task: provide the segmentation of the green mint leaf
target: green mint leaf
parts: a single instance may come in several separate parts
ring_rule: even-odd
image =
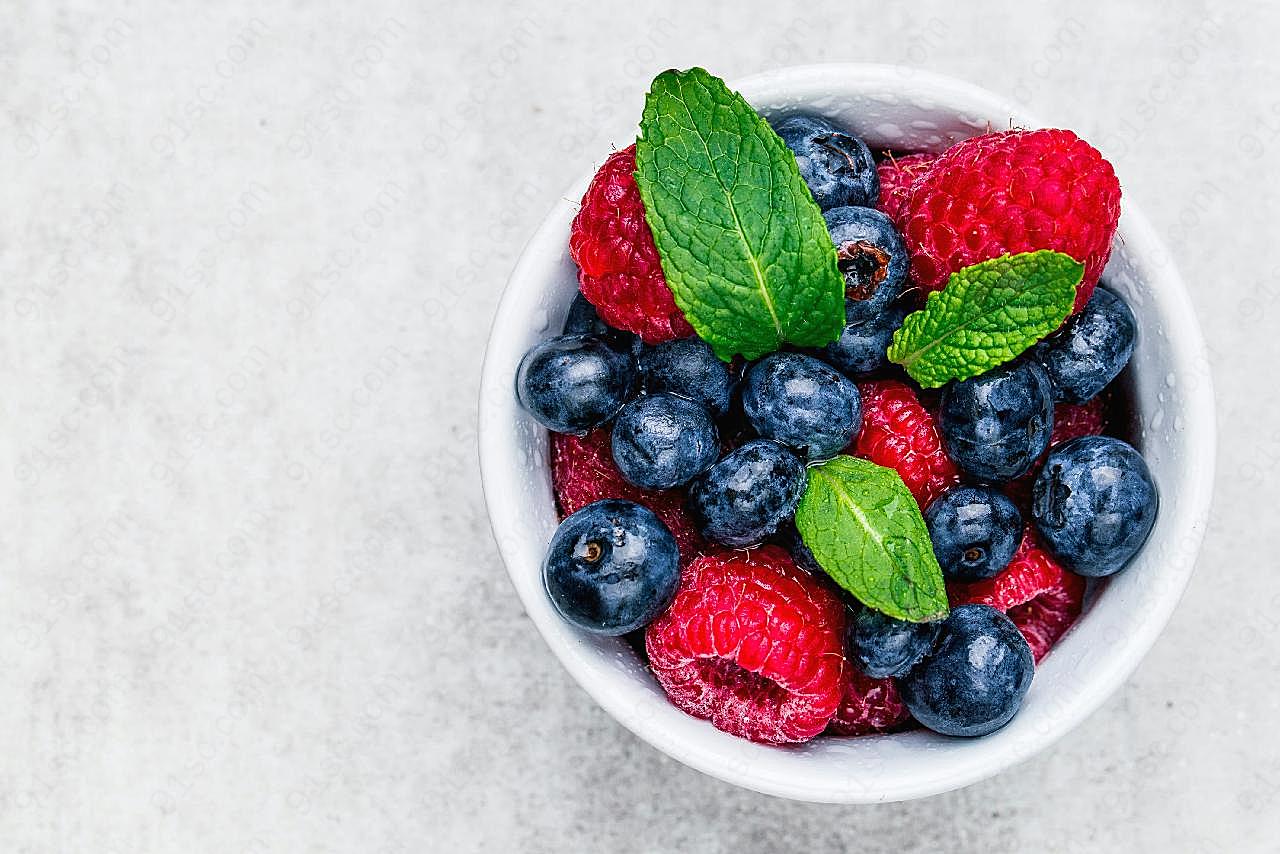
[[[841,586],[864,604],[897,619],[920,622],[946,617],[949,608],[942,572],[934,554],[929,534],[917,503],[895,470],[849,456],[838,456],[808,471],[808,484],[794,518],[798,531],[820,566]]]
[[[705,70],[696,68],[686,71],[665,71],[654,80],[647,96],[637,144],[636,178],[668,285],[689,322],[721,359],[728,360],[736,353],[753,360],[787,343],[815,348],[836,340],[844,325],[844,285],[823,217],[800,175],[793,153],[743,98]]]
[[[973,265],[952,274],[945,288],[930,295],[923,309],[909,314],[887,351],[889,359],[903,367],[924,388],[938,387],[951,380],[966,380],[1010,361],[1047,334],[1056,330],[1070,313],[1085,266],[1064,253],[1047,250],[1004,256]]]

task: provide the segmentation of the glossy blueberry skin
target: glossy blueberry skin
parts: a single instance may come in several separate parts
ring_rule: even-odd
[[[595,308],[582,293],[578,291],[570,305],[562,331],[564,335],[581,335],[588,334],[595,335],[603,339],[615,349],[637,355],[643,345],[638,336],[609,326],[600,318]]]
[[[639,398],[624,406],[616,418],[612,431],[611,446],[614,461],[620,471],[632,484],[647,489],[669,489],[683,484],[713,464],[719,455],[719,442],[716,427],[705,407],[693,401],[663,392]]]
[[[1082,404],[1097,395],[1116,377],[1129,361],[1136,342],[1137,324],[1131,310],[1122,299],[1109,290],[1098,286],[1083,310],[1068,320],[1064,327],[1035,346],[1031,356],[1044,367],[1053,384],[1056,400]]]
[[[525,354],[517,371],[517,393],[522,405],[543,425],[554,432],[582,434],[611,419],[627,400],[636,386],[637,372],[634,358],[611,347],[602,338],[592,335],[568,335],[549,339],[536,345]]]
[[[846,322],[862,322],[878,316],[901,294],[909,266],[909,255],[901,236],[885,214],[869,207],[839,207],[825,212],[824,219],[837,252],[837,263],[845,282]]]
[[[747,418],[760,436],[774,440],[795,449],[812,461],[827,459],[840,453],[859,432],[862,421],[861,399],[856,385],[833,368],[814,357],[798,353],[781,352],[766,356],[748,369],[743,386],[743,405]]]
[[[688,504],[705,537],[724,545],[739,548],[758,544],[776,532],[780,526],[793,516],[806,485],[805,467],[795,455],[778,443],[767,439],[757,439],[740,446],[692,481],[689,488]]]
[[[938,421],[942,440],[948,454],[971,478],[988,483],[1005,482],[1026,473],[1047,447],[1052,432],[1053,414],[1052,388],[1048,376],[1038,364],[1029,360],[1018,360],[971,379],[948,384],[942,395]]]
[[[795,115],[783,120],[773,127],[795,156],[800,173],[820,208],[826,209],[843,205],[873,206],[878,202],[880,193],[879,177],[871,152],[863,141],[838,129],[826,120],[815,116]]]
[[[591,503],[563,520],[554,534],[543,565],[544,585],[552,602],[564,618],[583,629],[602,635],[617,636],[645,626],[669,606],[675,595],[680,579],[678,545],[667,527],[649,509],[629,501],[608,499]]]
[[[1109,576],[1123,569],[1144,544],[1154,524],[1158,510],[1158,492],[1145,461],[1133,447],[1116,438],[1101,436],[1081,437],[1052,448],[1033,486],[1032,520],[1045,545],[1067,569],[1087,577]]]
[[[846,647],[850,660],[866,675],[875,678],[884,678],[904,675],[924,657],[932,647],[942,625],[941,621],[920,623],[897,620],[869,607],[861,607],[849,622],[846,637]]]
[[[1018,547],[1023,527],[1022,517],[1015,503],[1000,491],[986,486],[957,486],[945,492],[930,503],[924,516],[931,538],[935,555],[947,580],[974,581],[993,577],[1006,568]]]
[[[888,366],[887,350],[897,329],[901,326],[908,312],[905,307],[889,306],[877,315],[865,320],[858,320],[859,304],[852,300],[846,300],[846,324],[838,340],[827,346],[821,351],[821,357],[849,377],[861,379],[877,373]]]
[[[733,384],[730,365],[716,357],[708,344],[695,336],[666,342],[644,348],[638,359],[641,381],[648,392],[669,392],[700,403],[716,416],[723,416],[729,409]]]
[[[1009,618],[988,605],[964,605],[953,609],[942,625],[933,648],[918,665],[899,680],[899,690],[908,709],[919,722],[930,729],[945,735],[971,737],[987,735],[1005,725],[1018,711],[1034,677],[1034,661],[1029,645]]]

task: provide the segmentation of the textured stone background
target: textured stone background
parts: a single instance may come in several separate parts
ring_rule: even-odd
[[[0,848],[7,852],[160,852],[673,851],[1274,851],[1280,805],[1275,638],[1280,602],[1275,361],[1280,357],[1280,269],[1274,259],[1280,141],[1279,7],[1263,2],[1022,4],[813,2],[728,11],[697,3],[450,3],[6,3],[0,18],[0,414],[0,697]],[[702,64],[727,77],[785,64],[837,60],[895,61],[952,73],[1004,93],[1100,144],[1180,261],[1213,349],[1221,425],[1217,508],[1196,577],[1166,633],[1129,683],[1067,740],[1009,773],[963,791],[921,802],[875,808],[808,807],[734,789],[669,761],[611,721],[567,677],[533,631],[503,573],[488,530],[475,460],[474,394],[488,322],[521,244],[568,183],[632,136],[647,81],[660,68]]]

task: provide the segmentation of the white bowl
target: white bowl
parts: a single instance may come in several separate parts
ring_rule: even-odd
[[[537,341],[558,333],[576,286],[576,272],[567,250],[570,223],[590,176],[584,176],[558,203],[526,247],[508,283],[493,324],[484,365],[479,413],[479,446],[484,490],[493,531],[512,581],[530,617],[567,670],[604,709],[644,740],[681,762],[726,781],[769,794],[813,802],[862,803],[904,800],[944,792],[987,778],[1046,748],[1095,710],[1129,676],[1165,626],[1188,581],[1205,530],[1211,495],[1215,448],[1213,401],[1206,349],[1189,298],[1165,248],[1127,195],[1106,280],[1128,300],[1141,326],[1131,366],[1142,450],[1163,497],[1157,522],[1141,554],[1090,602],[1085,614],[1040,665],[1022,709],[1008,726],[982,739],[954,739],[923,731],[859,738],[820,738],[799,747],[765,747],[726,734],[673,708],[632,650],[620,639],[597,638],[577,630],[559,617],[544,593],[539,567],[557,522],[547,462],[547,433],[517,405],[513,379],[522,354]],[[1008,100],[957,80],[902,67],[846,64],[786,68],[730,83],[765,116],[815,110],[858,132],[874,149],[933,150],[992,128],[1044,126]]]

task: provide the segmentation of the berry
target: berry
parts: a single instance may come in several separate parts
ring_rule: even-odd
[[[642,383],[648,392],[666,391],[703,404],[714,416],[724,416],[729,409],[733,384],[730,366],[715,356],[710,346],[698,338],[692,337],[666,342],[643,349],[638,360]]]
[[[1131,357],[1136,339],[1137,324],[1132,312],[1122,299],[1105,288],[1098,288],[1084,308],[1066,322],[1062,328],[1036,345],[1031,356],[1044,367],[1053,384],[1056,400],[1077,404],[1095,397],[1120,373]]]
[[[901,382],[893,380],[859,383],[864,412],[863,427],[856,443],[848,452],[882,466],[894,468],[922,507],[926,506],[939,494],[959,481],[958,471],[943,449],[933,416],[925,409],[912,389]]]
[[[1023,523],[1018,508],[1010,498],[988,486],[958,486],[947,491],[929,504],[925,516],[935,555],[947,580],[972,581],[992,577],[1005,568],[1013,557],[1022,533]]]
[[[1048,446],[1053,424],[1052,388],[1047,375],[1035,361],[1018,360],[973,378],[948,384],[942,395],[938,421],[946,452],[970,476],[984,482],[1006,482],[1026,473]]]
[[[844,607],[836,595],[797,568],[784,550],[774,545],[749,552],[702,555],[686,568],[673,604],[646,630],[645,643],[653,672],[672,703],[687,714],[710,721],[720,730],[761,743],[803,742],[821,733],[834,714],[842,694]]]
[[[888,365],[887,350],[897,329],[901,327],[907,313],[906,308],[890,306],[875,316],[864,320],[857,319],[856,302],[846,299],[846,324],[838,340],[826,346],[821,352],[821,357],[851,378],[862,378],[881,370]]]
[[[799,170],[819,207],[824,210],[843,205],[874,205],[879,198],[879,177],[870,151],[862,140],[841,131],[825,119],[813,116],[797,115],[781,120],[774,129],[795,155]]]
[[[689,506],[705,537],[725,545],[738,548],[756,545],[776,532],[781,524],[793,516],[806,484],[805,468],[797,457],[780,444],[766,439],[757,439],[738,447],[691,482],[689,489]]]
[[[1026,639],[1036,662],[1041,660],[1078,617],[1082,610],[1086,584],[1082,578],[1063,569],[1036,541],[1033,531],[1028,526],[1012,559],[1005,570],[993,578],[969,583],[954,583],[947,585],[951,607],[967,604],[982,604],[991,606],[1006,613]]]
[[[1054,425],[1050,442],[1052,446],[1084,436],[1100,435],[1104,431],[1106,423],[1106,396],[1099,396],[1081,404],[1057,403],[1054,408]]]
[[[845,281],[846,313],[848,322],[863,321],[879,315],[901,293],[906,277],[909,260],[907,249],[890,219],[880,211],[867,207],[839,207],[826,211],[824,218],[837,252],[837,266]]]
[[[618,500],[606,500],[593,503],[565,518],[552,538],[543,566],[544,582],[550,598],[561,615],[573,624],[594,633],[618,636],[645,626],[661,613],[673,600],[680,580],[678,547],[671,533],[656,515],[640,504]]]
[[[636,165],[633,145],[611,154],[596,174],[583,197],[580,209],[571,226],[570,253],[579,268],[580,290],[610,326],[638,334],[647,344],[690,336],[693,330],[676,304],[663,274],[658,253],[645,217],[643,203],[633,176]]]
[[[828,732],[838,735],[853,736],[895,731],[903,728],[912,719],[901,698],[895,680],[886,678],[880,679],[870,677],[860,672],[855,666],[845,666],[843,691],[837,710],[828,727]]]
[[[687,562],[705,549],[705,542],[684,507],[684,495],[676,491],[645,491],[628,482],[614,464],[611,451],[611,430],[598,429],[580,437],[566,434],[551,434],[550,453],[553,487],[561,514],[567,516],[596,501],[608,498],[624,499],[648,507],[663,521],[677,541],[682,559]]]
[[[619,414],[613,426],[611,445],[614,462],[627,480],[645,489],[667,489],[682,485],[716,461],[720,444],[715,426],[708,412],[701,404],[667,393],[658,393],[640,398],[626,405]]]
[[[595,335],[603,339],[615,349],[637,355],[642,345],[638,337],[631,333],[612,328],[601,320],[596,310],[579,290],[570,304],[562,330],[562,335]]]
[[[904,675],[931,649],[940,627],[940,622],[909,622],[896,619],[868,607],[862,607],[850,621],[847,634],[848,660],[869,677],[880,678]]]
[[[928,291],[941,290],[951,274],[966,266],[1008,254],[1047,249],[1060,251],[1085,263],[1085,273],[1077,292],[1076,311],[1086,304],[1107,261],[1120,212],[1120,186],[1111,165],[1094,148],[1067,129],[994,132],[959,142],[937,157],[916,177],[893,217],[911,253],[912,282]]]
[[[1094,436],[1075,439],[1051,450],[1033,487],[1032,516],[1037,531],[1047,548],[1067,569],[1088,577],[1108,576],[1122,570],[1147,539],[1157,514],[1158,494],[1147,465],[1139,453],[1127,443],[1111,437]]]
[[[1054,407],[1054,425],[1050,440],[1050,448],[1075,438],[1103,434],[1106,424],[1106,396],[1098,396],[1083,404],[1056,403]],[[1008,483],[1006,491],[1019,507],[1025,509],[1030,507],[1032,489],[1048,450],[1030,472]]]
[[[927,728],[946,735],[974,737],[989,734],[1006,724],[1018,711],[1034,675],[1033,655],[1026,641],[1008,617],[987,605],[963,605],[953,610],[943,623],[933,650],[899,682],[900,693],[912,715]]]
[[[614,350],[601,338],[591,335],[567,335],[549,339],[534,346],[523,357],[517,372],[517,390],[520,401],[536,420],[552,431],[563,433],[583,433],[607,421],[615,415],[631,394],[636,382],[635,361],[631,356]]]
[[[899,157],[889,156],[876,165],[881,188],[879,208],[896,221],[907,194],[915,180],[937,156],[930,153],[916,153]]]
[[[826,364],[813,357],[797,353],[779,352],[765,357],[750,367],[744,380],[743,399],[745,414],[758,434],[798,450],[810,460],[823,460],[836,455],[854,438],[861,426],[862,412],[859,393],[854,383]]]

